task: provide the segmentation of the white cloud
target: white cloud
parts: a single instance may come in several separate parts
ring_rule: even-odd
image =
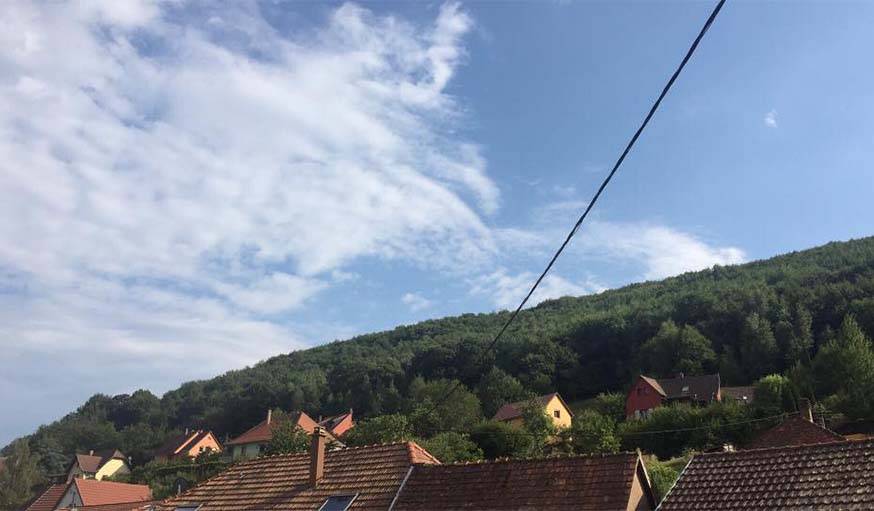
[[[416,312],[426,309],[432,306],[432,301],[417,293],[412,293],[408,292],[401,297],[401,301],[410,308],[411,311]]]
[[[765,116],[763,121],[765,125],[770,128],[777,128],[778,126],[777,118],[777,114],[776,110],[771,109]]]
[[[465,55],[462,39],[474,23],[456,4],[444,5],[431,26],[419,26],[348,3],[336,9],[323,26],[311,31],[281,31],[268,23],[254,7],[234,3],[199,17],[179,12],[176,2],[143,2],[3,3],[0,9],[0,119],[0,218],[0,286],[17,285],[15,293],[0,293],[0,346],[8,353],[36,355],[58,349],[82,357],[147,357],[156,375],[176,368],[174,360],[195,355],[201,363],[178,378],[207,375],[303,344],[288,327],[262,317],[294,309],[324,289],[355,277],[343,268],[359,258],[401,259],[438,271],[489,261],[496,247],[481,214],[495,212],[500,195],[477,145],[452,134],[460,114],[446,88]]]

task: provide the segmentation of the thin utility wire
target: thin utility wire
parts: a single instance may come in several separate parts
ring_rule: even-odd
[[[535,282],[524,298],[477,360],[477,366],[491,350],[492,351],[508,328],[516,318],[576,233],[625,159],[680,74],[694,53],[702,39],[713,23],[723,6],[726,0],[720,0],[717,4],[687,52],[647,114],[643,121],[627,144],[612,168],[565,239]],[[456,391],[460,383],[456,382],[446,395],[436,403],[431,411],[435,410]]]

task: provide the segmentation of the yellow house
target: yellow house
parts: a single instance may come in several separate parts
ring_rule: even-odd
[[[552,419],[554,425],[558,428],[567,428],[571,426],[573,414],[569,407],[557,392],[537,397],[533,399],[538,405],[542,406],[546,415]],[[527,404],[532,401],[527,400],[503,405],[494,416],[493,420],[510,423],[508,424],[519,427],[524,424],[523,413]]]
[[[100,452],[90,451],[89,454],[77,454],[74,459],[68,471],[67,481],[76,478],[103,480],[103,478],[130,473],[130,467],[124,454],[117,450],[109,450]]]

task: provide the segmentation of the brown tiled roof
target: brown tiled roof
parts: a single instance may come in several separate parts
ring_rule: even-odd
[[[754,398],[754,386],[736,386],[732,387],[721,387],[721,397],[729,397],[744,402],[751,402]]]
[[[49,486],[49,487],[26,507],[24,511],[53,511],[67,490],[67,484],[57,484]]]
[[[329,496],[359,494],[349,509],[353,511],[368,510],[386,511],[411,465],[418,463],[432,463],[437,461],[414,442],[403,442],[329,451],[325,454],[324,477],[315,489],[309,483],[310,454],[306,453],[268,456],[236,464],[178,497],[165,501],[163,505],[168,508],[187,504],[202,505],[199,511],[280,510],[317,510]]]
[[[841,442],[695,455],[659,507],[660,511],[757,510],[787,509],[792,510],[874,510],[874,441]]]
[[[319,425],[326,429],[335,436],[340,436],[353,427],[354,423],[352,419],[352,411],[350,411],[337,415],[325,418],[318,422]]]
[[[76,454],[74,461],[84,473],[96,473],[104,464],[112,459],[119,459],[126,460],[125,455],[118,450],[106,450],[102,451],[98,451],[93,454]]]
[[[198,430],[174,436],[167,440],[159,449],[155,451],[154,457],[165,457],[169,458],[181,452],[185,451],[211,434],[211,431]]]
[[[842,436],[810,421],[801,416],[797,415],[786,419],[782,423],[759,434],[745,448],[752,449],[833,442],[844,440]]]
[[[392,511],[504,510],[583,511],[627,510],[635,474],[644,470],[639,455],[633,452],[613,455],[591,455],[528,460],[505,460],[477,463],[422,466],[415,466],[403,487]],[[645,491],[651,507],[655,504],[644,476]]]
[[[72,483],[76,488],[84,506],[90,506],[121,503],[128,503],[148,501],[152,499],[151,491],[148,485],[131,484],[89,479],[74,478]]]
[[[531,400],[524,400],[517,402],[504,404],[496,413],[493,417],[493,420],[500,421],[504,421],[516,418],[522,416],[525,407]],[[573,414],[569,407],[564,401],[558,393],[551,393],[534,398],[536,402],[545,407],[553,397],[558,397],[558,398],[573,417]]]
[[[714,398],[720,389],[720,377],[718,373],[713,375],[688,376],[673,378],[660,378],[656,380],[661,389],[664,396],[668,399],[689,399],[701,401],[709,401]],[[641,376],[649,381],[653,379]]]
[[[265,442],[269,442],[272,438],[274,428],[286,418],[275,417],[269,423],[266,419],[237,437],[227,442],[227,445],[234,445]],[[318,426],[318,423],[302,411],[291,414],[291,419],[295,421],[302,429],[308,433],[312,433],[314,429]]]

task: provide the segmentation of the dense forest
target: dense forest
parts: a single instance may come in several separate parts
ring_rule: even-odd
[[[659,281],[636,284],[594,295],[550,300],[522,312],[494,352],[482,357],[484,348],[510,313],[471,314],[422,322],[271,358],[258,364],[204,381],[189,382],[159,398],[145,390],[118,396],[95,395],[74,412],[23,439],[43,476],[61,473],[75,451],[118,447],[141,465],[170,433],[189,427],[212,429],[221,438],[238,434],[263,419],[267,408],[302,409],[313,415],[326,415],[353,408],[357,418],[370,418],[357,433],[359,441],[386,438],[388,430],[432,440],[432,449],[441,450],[440,442],[488,455],[496,426],[484,422],[502,403],[556,390],[571,403],[596,403],[596,409],[579,414],[588,418],[575,437],[605,442],[603,432],[621,421],[621,393],[641,371],[656,376],[719,372],[724,385],[790,386],[791,390],[778,390],[771,410],[761,408],[757,414],[793,409],[793,396],[811,397],[829,412],[864,418],[872,410],[858,401],[871,383],[865,375],[871,348],[867,336],[874,334],[874,237],[827,245],[743,265],[712,268]],[[602,449],[641,446],[664,457],[676,455],[684,444],[636,435],[643,429],[693,421],[729,420],[749,414],[725,404],[718,410],[668,410],[647,423],[628,425]],[[451,400],[452,413],[433,414],[425,405],[437,402],[454,380],[463,384]],[[692,447],[721,441],[710,434]],[[3,449],[9,455],[15,444]]]

